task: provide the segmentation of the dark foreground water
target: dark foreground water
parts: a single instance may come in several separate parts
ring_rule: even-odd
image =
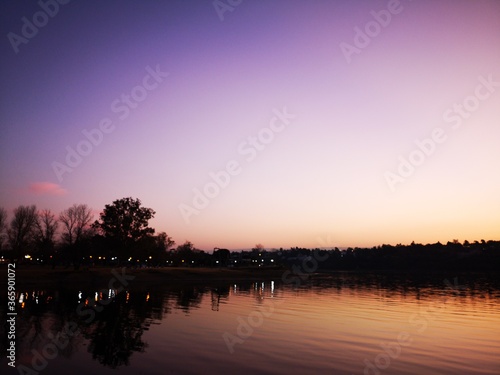
[[[74,290],[19,290],[16,299],[18,312],[16,329],[17,349],[16,370],[9,367],[4,354],[0,360],[1,374],[138,374],[453,374],[500,374],[500,291],[498,285],[487,278],[467,275],[417,280],[413,277],[402,275],[356,275],[343,273],[330,276],[308,276],[287,285],[280,280],[251,283],[222,283],[216,286],[159,286],[153,290],[141,290],[136,288],[118,293],[116,289]],[[6,354],[8,342],[5,324],[2,333],[2,352]],[[0,308],[4,318],[6,302]]]

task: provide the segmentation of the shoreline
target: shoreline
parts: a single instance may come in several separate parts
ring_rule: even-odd
[[[352,276],[379,276],[383,275],[395,281],[401,278],[408,278],[414,281],[439,278],[444,276],[452,278],[459,276],[464,277],[495,279],[499,283],[500,275],[494,272],[477,272],[450,270],[436,272],[417,270],[324,270],[320,269],[311,273],[296,274],[288,268],[284,267],[262,268],[249,267],[233,268],[183,267],[148,268],[104,267],[94,267],[76,270],[71,267],[65,268],[61,266],[52,270],[51,266],[30,265],[22,265],[14,271],[16,288],[97,288],[108,285],[110,280],[114,278],[116,274],[135,277],[128,283],[127,288],[133,289],[173,287],[187,285],[198,285],[203,284],[211,286],[222,283],[236,282],[276,281],[285,283],[290,282],[313,280],[320,280],[326,278]],[[0,270],[6,276],[0,278],[0,283],[6,285],[7,281],[7,266],[1,265]]]
[[[195,268],[183,267],[161,268],[128,268],[124,267],[124,275],[135,277],[129,283],[130,289],[146,287],[161,287],[191,284],[228,282],[235,281],[259,281],[279,278],[281,281],[282,275],[288,270],[284,268]],[[113,271],[118,274],[122,274],[122,267],[94,267],[86,269],[75,270],[71,267],[65,268],[61,267],[53,269],[49,266],[38,266],[26,265],[16,269],[16,284],[17,288],[32,287],[91,287],[107,285],[114,276]],[[6,268],[0,266],[0,270],[4,269],[6,275]],[[2,283],[6,283],[6,278],[2,278]]]

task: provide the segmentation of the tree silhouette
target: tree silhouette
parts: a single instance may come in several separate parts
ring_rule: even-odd
[[[88,240],[91,235],[91,229],[90,224],[93,217],[92,210],[85,204],[74,205],[60,213],[59,219],[63,226],[62,240],[65,242],[65,252],[62,254],[66,261],[71,261],[76,269],[79,269]]]
[[[63,225],[64,231],[62,237],[70,246],[82,239],[92,220],[92,212],[90,208],[85,204],[74,204],[73,206],[65,210],[60,214],[59,219]]]
[[[164,252],[168,251],[171,248],[175,245],[175,241],[169,236],[165,232],[162,232],[158,233],[155,240],[158,247],[158,248]]]
[[[37,219],[36,205],[26,206],[21,205],[14,210],[14,216],[10,224],[8,231],[8,237],[11,248],[19,259],[29,251],[27,250],[32,249],[34,232]]]
[[[133,252],[134,246],[138,241],[147,236],[154,234],[155,230],[148,226],[148,221],[154,217],[155,211],[150,208],[141,207],[141,200],[129,197],[113,201],[113,203],[105,206],[104,210],[100,215],[100,221],[95,221],[93,227],[102,233],[102,235],[110,241],[112,246],[123,255],[128,256]]]
[[[57,229],[58,225],[58,221],[55,219],[55,215],[49,210],[44,210],[38,213],[38,219],[35,226],[35,236],[36,246],[38,251],[42,257],[46,257],[53,252],[55,245],[55,236]]]

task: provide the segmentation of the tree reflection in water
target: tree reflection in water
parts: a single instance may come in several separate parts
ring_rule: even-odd
[[[143,352],[148,345],[141,338],[146,327],[145,323],[147,316],[143,306],[147,304],[144,293],[131,294],[125,293],[121,293],[99,313],[96,316],[95,322],[85,329],[84,336],[90,341],[88,349],[94,359],[98,360],[102,365],[114,368],[124,365],[128,365],[131,356],[133,352]]]
[[[18,363],[30,366],[34,350],[40,353],[46,346],[52,343],[51,339],[63,333],[66,325],[70,323],[77,323],[79,334],[68,338],[68,344],[60,350],[58,355],[69,358],[80,348],[85,347],[95,360],[107,367],[116,368],[129,365],[133,352],[144,352],[149,345],[141,338],[151,325],[157,324],[175,309],[179,309],[188,315],[192,309],[200,308],[204,294],[210,293],[217,303],[212,307],[217,311],[220,298],[227,298],[229,294],[229,286],[223,286],[214,288],[187,286],[172,290],[162,290],[153,292],[139,291],[124,292],[117,294],[111,289],[108,294],[102,292],[66,290],[56,291],[35,290],[20,292],[16,296],[18,316],[17,343]],[[8,345],[5,325],[1,329],[0,349],[5,351]],[[5,312],[2,304],[0,312]]]
[[[130,291],[117,294],[114,290],[99,292],[94,290],[82,291],[61,289],[57,291],[24,291],[16,295],[18,316],[17,323],[17,358],[19,364],[29,365],[33,357],[32,349],[40,352],[51,342],[51,338],[61,333],[70,322],[78,325],[79,334],[69,338],[68,344],[60,350],[58,355],[69,358],[77,351],[86,348],[93,358],[106,367],[115,368],[129,365],[133,352],[145,352],[149,346],[142,336],[153,324],[158,324],[177,309],[188,315],[193,310],[204,306],[215,311],[222,309],[224,301],[235,295],[252,295],[259,303],[265,298],[282,294],[284,290],[294,294],[311,293],[315,289],[319,289],[326,293],[337,293],[343,289],[355,291],[368,290],[375,290],[386,297],[411,295],[441,298],[444,292],[449,293],[453,292],[461,298],[487,295],[491,298],[500,298],[500,284],[497,278],[475,278],[474,285],[467,285],[466,289],[451,291],[443,284],[444,277],[440,276],[422,278],[400,274],[377,274],[338,273],[334,275],[318,275],[310,278],[299,288],[279,282],[226,283],[221,285],[205,286],[185,286],[174,288],[164,288],[148,291]],[[5,351],[8,347],[6,331],[7,327],[4,323],[0,328],[0,350]],[[85,315],[77,313],[79,307],[84,306]],[[0,304],[0,313],[4,314],[6,304]],[[454,277],[448,279],[454,284]]]

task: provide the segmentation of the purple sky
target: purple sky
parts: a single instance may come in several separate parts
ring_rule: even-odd
[[[260,242],[266,247],[369,246],[380,244],[458,240],[500,239],[500,46],[500,1],[244,1],[220,15],[211,1],[71,1],[47,17],[35,1],[2,1],[1,20],[0,183],[0,205],[10,212],[19,204],[33,204],[57,213],[75,203],[87,203],[97,213],[114,200],[132,195],[157,212],[151,224],[159,231],[166,231],[178,244],[190,239],[198,248],[248,248]],[[23,39],[24,18],[39,25],[37,34]],[[233,175],[222,173],[219,187],[215,187],[211,174],[225,169],[229,162]],[[67,164],[68,147],[82,154],[71,166]],[[84,131],[94,134],[94,146],[84,137]],[[414,141],[422,141],[425,155]],[[280,119],[275,114],[284,112],[288,118]],[[373,35],[358,36],[357,30]]]

